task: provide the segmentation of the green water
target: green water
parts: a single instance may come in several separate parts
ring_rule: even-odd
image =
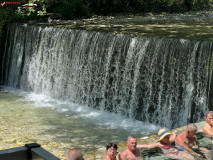
[[[52,99],[45,99],[46,97],[41,100],[38,99],[44,96],[36,96],[30,93],[23,93],[19,91],[9,90],[11,91],[0,90],[0,107],[1,111],[0,122],[0,126],[1,142],[0,149],[4,149],[22,146],[28,143],[39,143],[44,148],[63,160],[68,149],[75,147],[80,148],[84,153],[95,150],[101,150],[102,154],[99,158],[105,154],[105,146],[110,142],[120,143],[121,142],[126,141],[127,136],[131,134],[139,138],[157,132],[158,127],[152,126],[147,129],[145,124],[141,122],[133,121],[121,117],[107,113],[94,110],[77,106],[73,105],[74,111],[69,109],[69,104],[60,104],[56,101]]]

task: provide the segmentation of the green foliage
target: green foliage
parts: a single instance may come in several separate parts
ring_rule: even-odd
[[[35,19],[39,18],[39,16],[44,15],[46,12],[46,7],[44,3],[44,0],[36,0],[36,4],[39,6],[33,7],[28,7],[22,6],[17,9],[15,14],[14,17],[15,20],[20,20]],[[26,4],[35,2],[35,0],[29,0]]]
[[[103,14],[108,13],[106,14],[115,13],[123,13],[127,12],[136,13],[153,12],[157,13],[164,12],[184,12],[193,10],[197,10],[208,9],[209,5],[209,3],[213,1],[213,0],[84,0],[84,4],[85,4],[90,8],[97,14]]]
[[[3,32],[3,28],[7,23],[17,21],[23,21],[31,19],[38,19],[40,15],[44,15],[42,14],[46,13],[46,7],[44,3],[44,0],[37,0],[35,1],[37,2],[35,3],[39,5],[36,7],[29,7],[21,6],[17,8],[14,12],[14,8],[9,8],[11,7],[5,8],[0,8],[0,38]],[[34,0],[23,0],[19,1],[23,4],[26,4],[31,3],[36,0]]]
[[[84,17],[90,17],[92,14],[91,10],[85,5],[84,5],[82,0],[71,0],[67,1],[63,0],[62,2],[58,3],[57,7],[52,9],[53,12],[61,14],[64,18],[69,19],[79,18]]]

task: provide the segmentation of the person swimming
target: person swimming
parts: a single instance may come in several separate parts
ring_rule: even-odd
[[[128,148],[122,152],[121,157],[122,160],[143,160],[143,157],[142,159],[140,150],[137,146],[137,139],[133,136],[128,136],[127,141],[127,146]]]
[[[209,111],[206,115],[206,123],[203,128],[203,136],[208,137],[212,140],[213,140],[213,111]]]

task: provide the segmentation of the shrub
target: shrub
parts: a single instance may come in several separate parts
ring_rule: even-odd
[[[58,3],[56,8],[52,8],[55,6],[50,6],[50,9],[49,10],[53,11],[53,12],[61,14],[64,18],[69,19],[79,18],[84,17],[90,17],[92,14],[91,10],[85,5],[83,4],[82,0],[73,0],[67,1],[63,0],[62,2]]]

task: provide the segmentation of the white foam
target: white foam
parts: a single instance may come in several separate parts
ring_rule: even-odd
[[[24,101],[33,101],[35,107],[49,107],[54,109],[58,112],[62,112],[66,115],[63,116],[70,117],[68,116],[72,114],[72,118],[81,118],[86,119],[86,121],[106,128],[111,129],[122,129],[129,130],[134,133],[141,133],[145,134],[156,133],[162,127],[148,123],[144,123],[144,122],[133,119],[131,119],[122,115],[106,112],[108,111],[93,109],[92,107],[84,106],[65,101],[56,100],[48,96],[34,93],[24,92],[19,90],[15,90],[7,87],[3,89],[7,89],[10,93],[11,92],[24,96],[19,100]]]

